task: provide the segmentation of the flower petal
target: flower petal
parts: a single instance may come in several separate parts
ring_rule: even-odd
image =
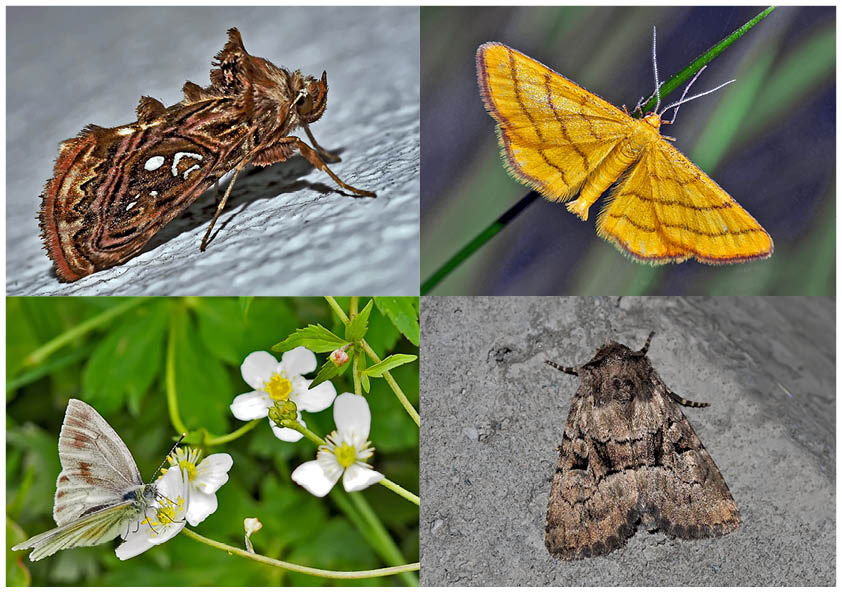
[[[190,504],[186,514],[186,519],[192,526],[196,526],[207,518],[211,514],[216,511],[218,505],[217,496],[212,493],[204,493],[199,490],[192,490],[190,500]]]
[[[332,382],[326,381],[311,389],[306,390],[305,392],[293,395],[292,399],[301,411],[316,412],[322,411],[331,405],[336,397],[336,390]]]
[[[237,396],[230,407],[231,411],[235,418],[246,421],[249,420],[259,419],[267,416],[269,408],[273,405],[273,401],[265,392],[259,391],[248,392]]]
[[[274,422],[270,420],[270,425],[273,433],[278,439],[289,442],[297,442],[304,436],[297,431],[290,428],[282,427],[277,426]],[[307,425],[299,418],[298,422],[305,426]]]
[[[275,372],[278,366],[276,358],[269,353],[264,351],[258,351],[250,354],[246,357],[241,366],[241,373],[244,380],[248,385],[255,389],[262,389],[264,384]]]
[[[332,479],[325,472],[322,466],[317,460],[305,462],[295,469],[291,476],[292,480],[299,484],[315,496],[320,497],[324,497],[332,488],[338,479],[338,476]]]
[[[358,491],[362,490],[378,482],[384,478],[383,474],[359,463],[355,463],[346,469],[343,478],[343,486],[347,492]]]
[[[370,429],[371,415],[367,400],[362,396],[350,393],[344,393],[335,398],[333,410],[334,418],[337,430],[340,436],[349,440],[353,438],[352,443],[358,444],[367,440]]]
[[[233,459],[228,453],[218,453],[207,456],[203,459],[196,468],[196,478],[193,484],[196,488],[206,494],[212,494],[228,481],[228,472],[231,468],[233,464]]]
[[[136,556],[146,551],[155,545],[148,538],[147,531],[138,531],[136,532],[130,532],[127,536],[126,540],[117,547],[115,553],[120,560],[125,560]]]
[[[314,353],[305,347],[299,346],[290,351],[284,353],[281,360],[283,366],[288,375],[300,375],[310,373],[316,369],[317,361]]]

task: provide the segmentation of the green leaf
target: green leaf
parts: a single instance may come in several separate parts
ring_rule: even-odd
[[[380,312],[389,318],[393,325],[413,344],[418,346],[420,341],[420,329],[418,319],[418,297],[375,297],[374,300]]]
[[[328,360],[320,369],[316,377],[312,382],[309,387],[311,389],[328,380],[343,373],[347,368],[350,363],[350,361],[341,367],[336,366],[332,361]]]
[[[254,299],[254,296],[239,296],[239,302],[241,310],[242,315],[244,320],[247,319],[250,307]]]
[[[329,352],[341,347],[348,342],[342,339],[320,325],[315,325],[311,324],[306,328],[297,330],[291,334],[283,341],[273,346],[272,350],[276,352],[284,352],[289,351],[298,346],[303,346],[317,353]]]
[[[166,303],[152,300],[128,314],[99,342],[82,370],[82,391],[85,401],[105,416],[120,409],[127,399],[133,410],[137,411],[139,402],[162,370],[162,347],[168,321]]]
[[[389,356],[380,362],[362,371],[363,376],[378,377],[382,377],[384,372],[385,372],[399,366],[416,360],[418,356],[405,354],[394,354]]]
[[[229,405],[236,395],[231,383],[230,375],[218,358],[214,357],[200,337],[189,317],[183,314],[172,318],[175,373],[175,384],[179,410],[183,423],[191,430],[205,428],[216,434],[221,434],[226,430],[231,420]]]
[[[345,335],[347,341],[352,342],[361,340],[365,335],[367,331],[369,318],[373,304],[373,300],[369,300],[365,307],[346,326]]]
[[[370,381],[368,376],[364,374],[362,375],[361,376],[361,382],[363,390],[367,393],[371,392],[370,391]]]

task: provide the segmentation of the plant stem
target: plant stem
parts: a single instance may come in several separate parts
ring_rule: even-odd
[[[415,409],[409,401],[393,377],[390,372],[384,372],[383,377],[398,399],[401,404],[416,424],[420,427],[420,417]],[[333,310],[343,323],[347,324],[350,320],[335,299],[329,296],[324,297]],[[360,343],[365,351],[376,364],[382,361],[363,338]]]
[[[268,565],[299,573],[326,578],[347,580],[352,579],[360,579],[385,576],[417,571],[421,568],[419,563],[408,564],[372,570],[358,571],[332,571],[308,567],[278,560],[227,545],[200,535],[184,527],[181,532],[191,538],[199,542],[234,555]]]
[[[416,495],[399,485],[384,477],[379,483],[402,497],[420,507],[420,498]]]
[[[416,424],[420,427],[420,417],[418,413],[412,405],[400,387],[394,379],[390,372],[387,371],[383,373],[383,377],[394,393],[398,400]],[[376,364],[382,361],[364,339],[360,341],[365,351]]]
[[[165,382],[167,402],[169,415],[174,428],[180,433],[184,433],[188,431],[180,417],[178,407],[178,403],[175,376],[176,330],[178,321],[175,319],[183,311],[174,306],[170,315],[170,327],[168,337],[165,376]]]
[[[128,299],[101,313],[69,329],[29,354],[24,361],[24,365],[29,367],[39,364],[57,350],[90,331],[100,326],[131,309],[149,298],[145,297],[137,297]]]
[[[532,190],[484,229],[434,272],[421,286],[420,295],[426,295],[463,262],[498,233],[503,230],[508,223],[514,219],[540,196],[539,192]]]
[[[261,420],[259,419],[250,421],[231,433],[217,437],[207,438],[204,442],[207,446],[223,444],[235,440],[249,431],[257,425]]]

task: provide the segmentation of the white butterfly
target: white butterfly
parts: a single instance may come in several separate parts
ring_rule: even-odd
[[[29,559],[36,562],[63,549],[97,545],[111,540],[120,535],[125,539],[131,529],[136,531],[143,519],[157,518],[158,500],[164,498],[154,483],[144,484],[131,453],[115,431],[93,407],[79,400],[69,399],[59,438],[59,453],[62,469],[57,481],[53,514],[57,527],[13,546],[13,550],[32,549]]]

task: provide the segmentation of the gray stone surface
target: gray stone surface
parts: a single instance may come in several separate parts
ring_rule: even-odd
[[[77,7],[10,7],[7,12],[7,290],[10,295],[54,295],[133,294],[202,295],[417,294],[419,263],[419,31],[417,7],[211,7],[156,7],[141,8]],[[343,156],[333,170],[349,184],[377,192],[376,199],[340,195],[331,179],[298,156],[283,164],[246,170],[239,178],[207,253],[199,253],[199,244],[215,209],[212,192],[205,194],[147,244],[145,251],[129,262],[70,284],[60,284],[42,247],[36,219],[45,182],[51,176],[59,142],[78,133],[88,122],[112,127],[133,121],[139,96],[150,95],[169,105],[179,100],[185,79],[206,86],[212,57],[223,47],[228,27],[239,27],[246,49],[277,64],[319,75],[326,69],[330,88],[327,112],[312,128],[319,143]]]
[[[424,298],[422,302],[421,405],[423,417],[421,451],[421,551],[423,585],[507,585],[835,585],[835,305],[830,298]],[[561,434],[578,381],[543,364],[544,358],[568,365],[583,364],[609,338],[639,348],[650,330],[657,331],[648,355],[668,387],[688,399],[711,402],[709,409],[685,409],[685,413],[722,472],[741,511],[743,525],[735,533],[721,538],[685,541],[640,529],[620,551],[572,563],[550,558],[543,544],[544,520]]]

